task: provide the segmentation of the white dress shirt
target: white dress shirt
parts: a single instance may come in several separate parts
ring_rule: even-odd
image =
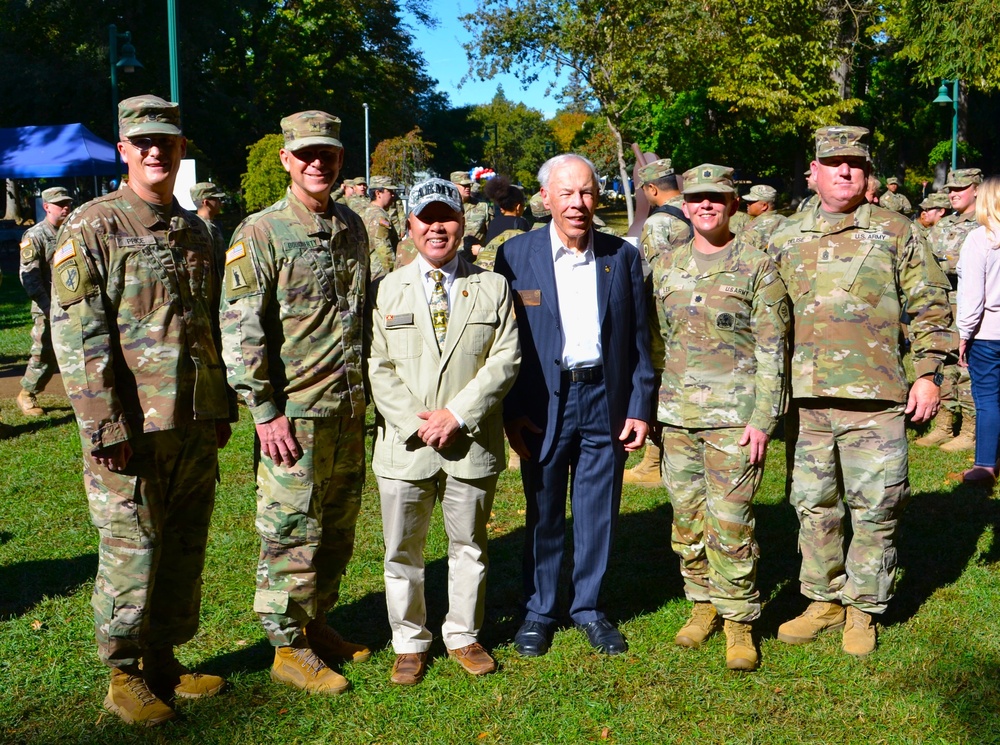
[[[593,248],[593,229],[588,235],[587,248],[581,253],[566,247],[559,238],[554,224],[550,223],[549,232],[553,257],[559,312],[564,341],[561,366],[564,370],[602,365],[602,359],[597,288],[597,266]]]

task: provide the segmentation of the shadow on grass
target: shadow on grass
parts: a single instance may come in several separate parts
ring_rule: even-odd
[[[33,434],[40,431],[61,426],[75,421],[74,415],[68,406],[59,406],[57,407],[46,407],[46,416],[17,424],[7,424],[11,432],[9,439],[25,435]]]
[[[79,590],[81,584],[92,582],[97,570],[97,554],[91,553],[67,559],[48,559],[23,562],[0,568],[0,587],[4,590],[0,602],[0,621],[24,615],[45,597],[72,595]]]

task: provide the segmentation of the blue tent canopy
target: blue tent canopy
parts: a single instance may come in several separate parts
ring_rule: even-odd
[[[0,178],[51,178],[77,176],[115,175],[117,170],[114,146],[96,136],[80,123],[62,125],[34,126],[0,129]]]

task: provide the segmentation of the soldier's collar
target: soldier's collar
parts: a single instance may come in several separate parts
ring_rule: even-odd
[[[331,198],[328,202],[325,214],[315,213],[308,209],[289,187],[286,192],[286,200],[297,219],[307,230],[310,236],[327,236],[332,237],[347,227],[337,216],[335,203]]]
[[[165,224],[155,209],[148,203],[140,198],[125,181],[120,188],[122,195],[144,227],[151,230],[157,226]],[[173,198],[168,212],[169,216],[167,224],[172,226],[180,209],[177,199]],[[181,224],[175,227],[187,227],[187,222],[181,219]]]

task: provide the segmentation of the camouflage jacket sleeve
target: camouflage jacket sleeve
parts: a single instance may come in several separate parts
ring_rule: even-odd
[[[50,315],[53,345],[66,391],[74,409],[83,441],[91,443],[96,451],[130,439],[131,433],[122,402],[116,393],[113,353],[113,346],[117,340],[105,304],[108,276],[109,236],[115,228],[104,217],[92,216],[90,220],[74,213],[58,234],[52,262],[53,272],[59,279],[57,302]]]
[[[282,413],[274,400],[274,391],[269,371],[268,341],[265,326],[265,319],[269,312],[269,301],[273,296],[276,273],[272,248],[267,232],[258,227],[258,223],[246,221],[237,228],[225,257],[225,274],[221,304],[221,334],[229,384],[246,403],[256,423],[268,422]]]
[[[769,258],[761,267],[756,276],[751,315],[751,323],[755,344],[754,354],[757,365],[755,380],[756,397],[754,410],[749,422],[750,426],[771,435],[786,408],[788,392],[788,382],[786,372],[786,359],[788,347],[788,335],[791,317],[786,288],[775,265]]]
[[[366,215],[366,227],[368,232],[370,244],[370,267],[373,279],[393,271],[395,264],[395,252],[398,241],[398,235],[389,218],[383,210],[369,211]]]
[[[485,203],[480,202],[475,204],[465,212],[466,221],[465,232],[465,236],[473,236],[477,241],[481,243],[485,236],[489,217],[489,206]]]
[[[31,229],[25,233],[20,245],[20,265],[19,274],[21,283],[28,296],[48,317],[50,313],[50,295],[51,289],[50,274],[48,270],[48,262],[46,241],[40,229]]]
[[[958,345],[952,328],[953,318],[948,296],[951,285],[928,246],[911,225],[905,240],[904,249],[899,256],[898,279],[902,303],[910,319],[909,326],[913,339],[912,347],[915,375],[920,377],[938,372],[947,357]]]

